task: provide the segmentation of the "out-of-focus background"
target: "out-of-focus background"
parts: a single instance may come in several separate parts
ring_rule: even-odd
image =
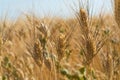
[[[15,18],[21,14],[23,13],[30,12],[34,11],[36,14],[42,17],[47,15],[48,16],[56,16],[65,17],[69,17],[73,15],[74,15],[74,14],[71,8],[76,9],[77,6],[78,8],[79,3],[77,3],[81,0],[68,0],[70,1],[66,0],[0,0],[0,16],[7,15],[5,14],[9,15],[9,17]],[[97,14],[102,11],[100,10],[102,9],[107,13],[109,13],[111,10],[111,0],[88,0],[93,8],[93,9],[95,12],[95,14]]]

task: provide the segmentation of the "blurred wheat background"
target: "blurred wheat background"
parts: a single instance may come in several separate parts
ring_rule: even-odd
[[[106,13],[104,7],[101,7],[97,13],[97,11],[93,5],[92,6],[91,0],[80,0],[76,2],[79,4],[77,8],[74,8],[75,4],[71,7],[72,6],[66,6],[73,10],[74,15],[67,18],[61,17],[50,16],[40,17],[33,12],[31,13],[24,13],[18,17],[14,19],[10,19],[6,16],[11,12],[9,12],[0,19],[0,80],[120,80],[120,33],[119,29],[120,23],[120,0],[113,0],[111,3],[111,8],[109,8],[111,12]],[[96,13],[98,14],[96,16],[95,13]]]

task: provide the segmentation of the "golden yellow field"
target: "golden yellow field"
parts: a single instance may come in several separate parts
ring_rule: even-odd
[[[25,14],[25,15],[18,17],[15,21],[6,19],[0,20],[0,80],[120,80],[120,30],[114,18],[114,16],[107,14],[109,15],[102,15],[94,17],[90,17],[86,9],[82,8],[81,8],[79,12],[75,14],[77,16],[73,18],[64,19],[59,17],[48,17],[40,18],[34,15]]]

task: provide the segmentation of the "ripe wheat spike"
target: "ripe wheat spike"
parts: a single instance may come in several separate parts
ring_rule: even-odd
[[[115,18],[118,25],[120,28],[120,0],[115,0]]]

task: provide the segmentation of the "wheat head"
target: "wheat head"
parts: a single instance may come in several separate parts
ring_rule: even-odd
[[[88,28],[87,15],[86,11],[84,9],[80,9],[80,13],[79,11],[80,15],[80,20],[81,22],[80,23],[82,28],[81,28],[85,38],[88,38],[89,28]]]
[[[66,44],[65,39],[65,35],[62,33],[60,33],[58,41],[57,51],[58,55],[58,60],[61,61],[61,60],[64,56],[65,44]]]

